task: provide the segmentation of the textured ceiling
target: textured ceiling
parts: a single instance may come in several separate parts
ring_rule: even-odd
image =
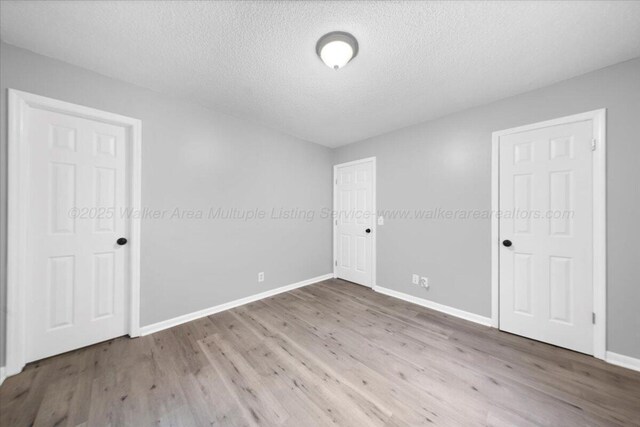
[[[2,1],[0,36],[5,42],[158,91],[180,96],[229,114],[252,120],[304,139],[329,146],[338,146],[543,86],[640,55],[640,2],[292,2],[84,1]],[[317,38],[333,30],[349,31],[359,40],[360,52],[350,64],[338,71],[327,68],[314,53]]]

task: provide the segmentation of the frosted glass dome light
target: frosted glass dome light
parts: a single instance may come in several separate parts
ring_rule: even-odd
[[[316,52],[323,62],[329,67],[336,70],[344,66],[358,54],[358,44],[356,40],[351,34],[343,32],[332,32],[321,37],[316,46]]]

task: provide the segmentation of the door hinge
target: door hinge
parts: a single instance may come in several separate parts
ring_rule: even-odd
[[[596,315],[593,311],[592,316],[592,323],[595,324],[596,324]]]
[[[591,147],[592,151],[595,151],[597,146],[597,141],[594,137],[594,139],[592,139]]]

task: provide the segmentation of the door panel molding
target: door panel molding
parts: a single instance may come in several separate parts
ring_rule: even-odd
[[[374,213],[374,217],[370,226],[372,231],[371,236],[372,241],[371,256],[372,273],[371,280],[371,288],[375,289],[377,281],[377,257],[376,253],[377,241],[377,176],[376,157],[370,157],[357,160],[334,165],[333,170],[333,211],[334,215],[338,206],[338,193],[337,189],[338,183],[338,168],[367,163],[371,163],[372,169],[372,209]],[[333,277],[338,278],[338,249],[339,239],[337,233],[337,220],[332,217],[333,241]]]
[[[8,185],[7,288],[6,375],[18,374],[24,368],[26,357],[26,322],[29,315],[29,306],[26,301],[27,241],[29,198],[30,190],[29,147],[25,132],[27,109],[32,108],[58,113],[123,127],[127,132],[128,158],[127,170],[129,198],[127,206],[135,212],[141,209],[141,130],[142,124],[141,120],[12,89],[8,89]],[[129,267],[127,273],[129,332],[130,337],[139,336],[140,286],[140,219],[134,214],[128,219],[130,228]]]
[[[500,261],[500,221],[496,214],[500,208],[499,192],[500,188],[500,139],[505,136],[547,127],[585,121],[593,121],[593,144],[594,149],[592,159],[593,177],[593,312],[595,316],[594,335],[594,357],[605,360],[606,350],[606,220],[606,108],[586,112],[495,132],[492,135],[492,235],[491,249],[492,259],[492,326],[499,329]]]

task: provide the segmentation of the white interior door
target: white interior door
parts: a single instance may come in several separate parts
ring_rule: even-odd
[[[125,145],[126,132],[123,127],[35,108],[28,110],[25,127],[29,148],[29,174],[30,178],[27,241],[27,260],[29,267],[26,294],[27,313],[26,332],[26,361],[32,361],[126,334],[128,318],[127,282],[125,276],[127,268],[128,246],[116,244],[118,238],[128,236],[128,221],[121,215],[127,199],[127,151]]]
[[[336,263],[336,275],[340,278],[369,287],[373,287],[375,231],[374,181],[375,165],[374,159],[370,159],[360,162],[353,162],[335,167],[335,208],[337,217],[334,222],[335,229]]]
[[[501,215],[499,220],[500,238],[500,329],[588,354],[593,354],[593,210],[593,176],[592,155],[593,121],[586,121],[545,127],[500,137],[499,200]]]

